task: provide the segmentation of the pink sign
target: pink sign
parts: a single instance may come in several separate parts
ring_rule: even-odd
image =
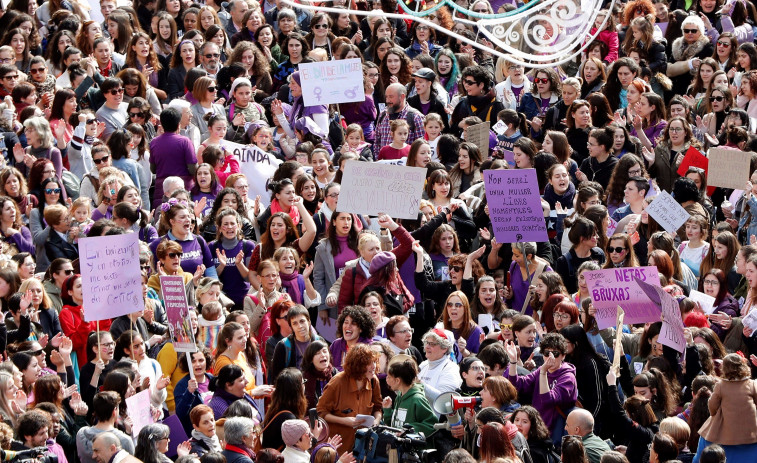
[[[163,297],[173,345],[176,352],[195,352],[197,349],[190,323],[184,282],[182,276],[170,276],[162,275],[160,279],[161,290]]]
[[[542,207],[537,178],[535,169],[510,169],[506,170],[484,170],[484,179],[489,211],[495,237],[499,243],[532,242],[544,242],[548,240],[546,224]]]
[[[660,343],[683,353],[686,345],[683,320],[678,302],[668,293],[659,287],[648,284],[642,281],[637,281],[642,289],[647,295],[650,301],[656,305],[661,311],[662,326],[658,339]]]
[[[127,412],[128,416],[132,419],[132,436],[136,437],[141,429],[147,425],[154,422],[150,406],[150,391],[149,388],[130,397],[126,398]]]
[[[599,330],[615,326],[618,305],[625,311],[625,322],[631,324],[660,321],[660,309],[655,304],[651,303],[648,296],[637,283],[637,278],[653,286],[660,286],[659,274],[657,268],[653,266],[646,267],[609,269],[585,272],[584,274],[587,285],[596,313],[595,318],[598,324]]]

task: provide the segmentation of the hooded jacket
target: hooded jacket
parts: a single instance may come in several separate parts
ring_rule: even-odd
[[[385,424],[392,427],[402,429],[405,424],[411,424],[416,432],[422,432],[425,436],[429,436],[434,430],[433,426],[437,421],[436,416],[429,402],[425,396],[423,384],[416,383],[404,394],[398,393],[392,408],[384,408],[383,414]]]
[[[547,374],[550,390],[544,394],[539,394],[539,382],[540,368],[525,376],[513,376],[507,371],[506,376],[515,386],[518,391],[533,395],[532,405],[539,411],[546,425],[551,429],[558,415],[558,408],[565,412],[574,406],[578,396],[575,372],[575,367],[569,363],[563,362],[561,366],[555,371]]]

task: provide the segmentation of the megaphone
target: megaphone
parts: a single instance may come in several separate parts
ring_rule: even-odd
[[[465,397],[457,395],[451,392],[447,392],[440,395],[434,402],[433,407],[436,412],[440,414],[449,415],[462,408],[474,408],[481,403],[481,397]]]

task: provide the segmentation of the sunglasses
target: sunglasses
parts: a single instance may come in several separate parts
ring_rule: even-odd
[[[549,83],[549,79],[547,78],[534,78],[533,82],[537,84],[542,83]]]
[[[35,69],[30,69],[30,73],[33,74],[43,73],[45,70],[45,68],[37,68]]]
[[[448,266],[449,270],[452,271],[459,272],[463,270],[463,266]]]
[[[130,113],[129,116],[130,118],[143,117],[145,116],[140,112],[136,113]]]
[[[122,88],[117,88],[119,89],[114,89],[110,90],[110,94],[115,96],[116,95],[122,94],[124,93],[124,89]]]
[[[609,247],[608,250],[609,253],[622,253],[626,251],[626,248],[622,247]]]
[[[313,25],[313,29],[327,29],[328,27],[328,25],[326,24],[315,24],[317,25]]]
[[[462,308],[463,306],[463,304],[459,302],[448,302],[446,305],[446,307],[451,308],[453,307],[458,308]]]
[[[214,54],[208,54],[202,55],[206,58],[209,59],[214,58],[218,58],[220,57],[220,53],[216,53]]]
[[[560,356],[562,354],[558,351],[554,350],[545,350],[541,352],[543,353],[542,354],[545,358],[552,354],[552,356],[556,358]]]
[[[512,330],[512,328],[513,324],[511,323],[509,324],[501,324],[499,325],[501,330]]]
[[[41,348],[40,350],[31,351],[27,351],[27,354],[35,357],[40,355],[44,352]]]
[[[61,190],[60,188],[52,188],[48,189],[45,189],[45,193],[48,194],[58,194],[62,191]]]
[[[64,273],[68,276],[73,275],[74,271],[73,269],[67,269],[59,271]]]
[[[685,29],[682,31],[686,34],[695,34],[699,32],[699,29]]]
[[[93,162],[97,165],[108,161],[109,157],[110,156],[104,156],[98,159],[93,159]]]
[[[474,86],[479,84],[475,81],[465,79],[464,81],[463,81],[465,85]]]
[[[208,87],[208,92],[212,93],[217,91],[215,90],[218,88],[214,87]]]
[[[172,259],[177,257],[181,258],[183,255],[183,253],[179,252],[170,252],[169,254],[168,252],[168,257]]]
[[[19,75],[17,74],[13,75],[7,75],[2,78],[4,79],[18,79],[19,77]]]
[[[726,47],[730,46],[730,42],[722,42],[718,41],[717,44],[717,46]]]
[[[97,123],[97,119],[88,119],[86,122],[87,125]]]
[[[726,98],[723,96],[710,96],[710,101],[713,102],[718,101],[716,102],[721,102]]]

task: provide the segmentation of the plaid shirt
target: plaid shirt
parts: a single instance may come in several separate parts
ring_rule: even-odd
[[[392,143],[392,137],[390,127],[390,115],[386,110],[378,118],[382,120],[375,130],[375,141],[373,147],[373,152],[374,160],[378,160],[378,155],[381,148]],[[417,139],[424,137],[425,133],[423,124],[425,119],[419,112],[414,115],[414,128],[409,126],[409,135],[406,143],[410,144]],[[405,102],[405,107],[400,111],[394,119],[398,119],[407,120],[406,116],[410,106]]]

